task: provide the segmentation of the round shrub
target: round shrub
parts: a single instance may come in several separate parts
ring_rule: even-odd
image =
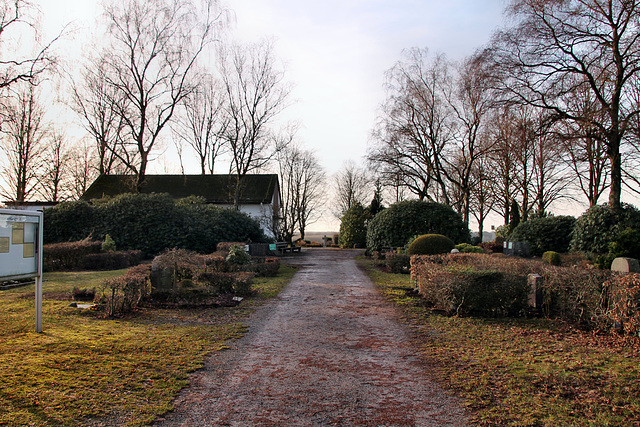
[[[542,258],[545,262],[551,265],[558,266],[561,264],[561,258],[558,252],[552,251],[548,251],[543,253]]]
[[[593,206],[577,219],[574,230],[570,247],[572,251],[580,252],[591,255],[605,254],[609,252],[609,246],[621,233],[628,228],[640,231],[640,211],[631,205],[623,204],[621,212],[614,212],[609,209],[608,205],[603,205]]]
[[[428,234],[419,237],[412,242],[408,249],[407,253],[410,255],[434,255],[446,253],[449,253],[455,246],[454,242],[446,236],[439,234]]]
[[[509,237],[510,241],[524,241],[529,243],[531,254],[535,256],[540,256],[547,251],[553,251],[561,253],[568,252],[572,237],[572,233],[576,222],[575,218],[571,216],[555,216],[551,217],[535,218],[519,224],[513,231]]]
[[[383,247],[402,247],[413,235],[436,234],[445,235],[455,242],[469,242],[470,238],[469,230],[460,217],[453,209],[445,205],[433,202],[415,200],[395,204],[377,214],[370,222],[367,229],[367,247],[371,250],[379,250]]]

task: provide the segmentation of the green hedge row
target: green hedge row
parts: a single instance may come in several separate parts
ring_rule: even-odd
[[[45,218],[44,239],[46,243],[56,243],[82,240],[90,236],[95,240],[103,240],[107,233],[112,237],[119,249],[139,249],[148,257],[159,253],[168,248],[183,248],[202,253],[213,253],[218,243],[224,241],[263,242],[269,241],[257,221],[239,211],[211,206],[191,199],[189,203],[178,201],[165,194],[124,194],[113,198],[96,200],[91,204],[82,201],[74,202],[64,202],[53,208],[45,210]]]

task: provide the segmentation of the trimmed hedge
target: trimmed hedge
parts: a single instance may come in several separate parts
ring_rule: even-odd
[[[44,233],[45,244],[85,239],[88,235],[97,240],[103,240],[108,233],[122,250],[141,250],[145,256],[149,257],[157,254],[168,248],[182,248],[204,253],[215,252],[217,243],[225,241],[267,242],[268,240],[257,221],[243,213],[232,209],[225,209],[205,204],[197,200],[187,203],[175,200],[166,194],[123,194],[113,198],[94,200],[92,205],[82,202],[64,202],[53,208],[45,210]]]
[[[415,256],[411,257],[411,268],[412,280],[425,299],[435,307],[450,313],[460,312],[487,315],[519,315],[526,307],[526,298],[529,288],[526,282],[528,274],[535,273],[543,276],[543,312],[546,316],[561,318],[567,321],[594,329],[602,329],[611,328],[612,321],[602,314],[607,312],[610,301],[610,293],[605,285],[612,277],[610,271],[552,266],[541,262],[508,257],[477,254],[447,254],[449,255]],[[473,275],[480,271],[496,271],[503,274],[502,279],[486,291],[492,298],[484,302],[487,308],[481,309],[471,288],[478,283]],[[465,276],[466,272],[474,272],[471,277]]]
[[[86,239],[80,241],[51,244],[45,244],[43,247],[43,267],[44,271],[53,271],[76,270],[84,268],[85,258],[89,255],[101,253],[102,242],[94,242]]]
[[[439,234],[427,234],[419,237],[411,242],[408,248],[407,253],[410,255],[433,255],[445,253],[449,253],[455,246],[454,242],[446,236]]]
[[[452,208],[438,203],[415,200],[410,200],[395,204],[377,214],[369,223],[367,231],[367,246],[370,251],[377,251],[384,247],[403,247],[413,235],[434,234],[441,234],[446,236],[456,243],[470,242],[470,233],[461,218]]]
[[[570,245],[576,220],[573,216],[555,216],[553,217],[534,218],[519,224],[510,235],[509,239],[513,241],[525,241],[529,243],[531,255],[540,256],[547,251],[553,251],[561,253],[568,252]]]

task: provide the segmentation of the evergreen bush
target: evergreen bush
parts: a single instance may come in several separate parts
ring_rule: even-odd
[[[577,219],[572,238],[570,247],[572,251],[584,253],[588,255],[595,256],[609,253],[610,245],[620,233],[628,228],[640,231],[640,211],[631,205],[623,204],[621,212],[614,212],[609,209],[608,205],[603,205],[593,206]]]
[[[407,251],[408,255],[434,255],[446,253],[449,253],[455,246],[454,242],[446,236],[439,234],[427,234],[415,239],[410,245]]]
[[[542,258],[545,262],[551,265],[558,266],[561,264],[561,258],[558,252],[552,251],[548,251],[543,253]]]
[[[540,256],[547,251],[553,251],[561,253],[568,252],[576,219],[571,216],[553,216],[549,217],[534,218],[519,224],[510,234],[509,239],[513,241],[524,241],[528,243],[532,255],[536,256]]]
[[[344,213],[341,220],[339,236],[339,245],[343,248],[365,247],[367,235],[367,224],[371,216],[368,211],[358,202]]]
[[[433,202],[413,200],[398,203],[393,205],[377,214],[370,222],[367,229],[367,247],[372,251],[379,250],[383,247],[403,247],[414,234],[441,234],[446,236],[457,243],[470,242],[470,233],[459,215],[448,206]]]

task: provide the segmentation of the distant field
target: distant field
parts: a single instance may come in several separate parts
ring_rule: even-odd
[[[306,232],[305,235],[305,240],[309,240],[318,242],[322,242],[323,235],[324,236],[325,236],[333,238],[333,235],[339,233],[336,231],[320,231],[316,232]],[[299,233],[294,236],[294,240],[299,238],[300,237]]]

